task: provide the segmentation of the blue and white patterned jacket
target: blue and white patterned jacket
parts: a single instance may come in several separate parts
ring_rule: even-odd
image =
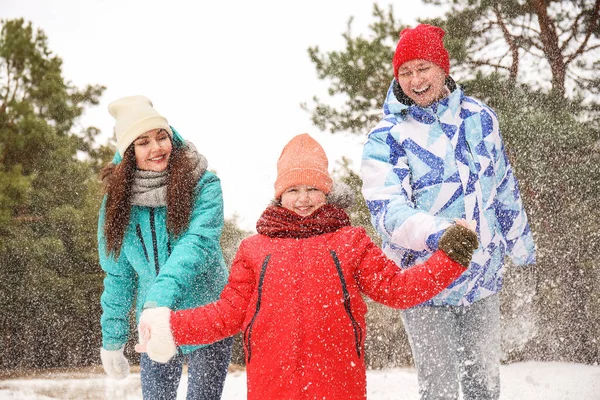
[[[388,92],[384,105],[384,118],[369,134],[363,150],[361,173],[363,184],[362,192],[372,216],[372,223],[383,240],[383,251],[403,268],[422,262],[435,251],[443,230],[452,224],[456,217],[476,221],[480,244],[467,271],[439,295],[424,304],[429,305],[467,305],[500,291],[502,284],[503,261],[506,253],[516,265],[535,264],[535,247],[516,181],[504,149],[497,118],[493,110],[478,100],[467,96],[457,87],[449,96],[425,108],[401,103],[393,93],[393,83]]]

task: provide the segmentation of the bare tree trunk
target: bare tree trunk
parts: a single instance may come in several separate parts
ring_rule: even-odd
[[[512,57],[512,61],[511,66],[509,70],[509,78],[513,84],[515,83],[517,78],[519,67],[519,55],[518,51],[519,49],[515,42],[514,37],[509,31],[502,17],[502,13],[498,4],[494,4],[494,12],[497,18],[497,22],[501,29],[505,40],[509,46],[511,53]]]
[[[537,15],[540,27],[541,35],[541,40],[543,44],[545,55],[550,65],[552,76],[552,88],[564,96],[565,92],[565,86],[566,68],[562,53],[559,46],[557,33],[554,25],[547,12],[547,6],[545,0],[531,0],[529,2]]]

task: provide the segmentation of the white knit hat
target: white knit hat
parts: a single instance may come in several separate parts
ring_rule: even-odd
[[[117,149],[122,157],[126,150],[140,135],[151,130],[160,128],[164,129],[172,136],[172,131],[165,117],[161,116],[153,107],[152,103],[146,96],[136,95],[121,98],[110,103],[108,107],[109,113],[116,119],[114,130],[117,141]]]

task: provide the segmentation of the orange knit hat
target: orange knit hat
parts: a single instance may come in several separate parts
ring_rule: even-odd
[[[298,185],[308,185],[316,188],[328,194],[332,188],[333,182],[328,172],[328,160],[325,152],[319,143],[308,134],[304,133],[296,136],[289,141],[282,151],[277,164],[277,178],[274,185],[275,191],[275,198],[278,199],[286,189]]]

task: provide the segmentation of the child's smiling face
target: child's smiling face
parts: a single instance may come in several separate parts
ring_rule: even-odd
[[[314,187],[307,185],[296,185],[298,186],[293,186],[287,189],[282,193],[281,200],[281,206],[294,212],[301,216],[307,216],[311,214],[326,203],[326,196],[324,192]]]

